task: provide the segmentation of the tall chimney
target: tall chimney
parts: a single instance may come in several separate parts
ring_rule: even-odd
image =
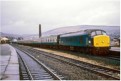
[[[39,39],[41,36],[41,24],[39,24]]]

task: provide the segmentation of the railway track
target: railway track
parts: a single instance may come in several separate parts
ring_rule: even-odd
[[[65,62],[72,65],[85,69],[90,71],[93,72],[97,73],[102,76],[106,76],[105,77],[114,79],[119,80],[119,77],[120,71],[108,68],[107,68],[100,66],[95,65],[84,62],[81,62],[73,59],[62,57],[63,56],[53,55],[53,56],[46,53],[40,53],[42,54],[46,54],[47,57],[48,55],[48,57],[56,59],[65,63]],[[37,52],[32,50],[32,51],[37,53]],[[39,53],[38,52],[38,54],[39,54]],[[66,61],[66,59],[67,59],[67,60]],[[117,77],[117,75],[118,75],[118,76]]]
[[[36,55],[42,54],[46,56],[47,57],[55,59],[63,62],[68,64],[82,68],[97,74],[101,76],[103,76],[107,78],[109,78],[115,80],[119,80],[120,78],[120,71],[118,70],[108,68],[96,65],[95,65],[88,63],[76,60],[68,58],[61,56],[56,55],[41,51],[30,48],[28,49],[23,49],[24,52],[29,53],[30,52]]]
[[[72,59],[60,56],[52,54],[51,54],[41,51],[33,49],[26,50],[27,52],[27,53],[31,51],[32,52],[35,54],[40,55],[38,54],[42,54],[46,56],[47,57],[61,61],[65,63],[67,63],[71,65],[79,67],[87,70],[98,74],[101,76],[102,76],[116,80],[119,80],[120,78],[120,71],[118,70],[107,68],[100,66],[95,65],[84,62],[82,62]]]
[[[22,59],[22,58],[18,53],[18,57],[20,68],[19,66],[20,70],[20,80],[31,80],[32,78],[31,77],[31,73],[30,75],[29,70],[27,66]]]
[[[21,50],[16,49],[18,54],[19,61],[21,68],[20,66],[21,72],[20,71],[21,75],[21,79],[24,80],[61,80],[57,75],[42,63],[35,58],[29,54],[24,54],[26,53],[19,51]]]

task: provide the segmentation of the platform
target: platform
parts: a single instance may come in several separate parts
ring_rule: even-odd
[[[120,47],[110,47],[112,48],[109,50],[114,51],[120,52]]]
[[[19,66],[18,59],[16,51],[13,47],[8,44],[4,44],[0,45],[0,47],[1,48],[0,51],[1,51],[0,58],[0,69],[1,67],[0,72],[0,80],[19,80]]]
[[[111,47],[110,52],[110,53],[112,56],[116,56],[120,57],[120,47]]]

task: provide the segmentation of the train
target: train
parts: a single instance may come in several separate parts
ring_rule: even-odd
[[[72,32],[56,35],[47,36],[41,37],[35,40],[31,41],[17,41],[16,43],[18,44],[32,46],[44,48],[59,49],[64,50],[75,51],[88,54],[99,55],[105,55],[109,54],[110,44],[110,37],[111,36],[107,35],[106,31],[105,31],[101,29],[87,29],[79,31],[75,32]]]

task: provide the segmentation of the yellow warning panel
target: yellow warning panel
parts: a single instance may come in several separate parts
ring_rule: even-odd
[[[106,35],[99,35],[94,37],[94,42],[93,40],[94,44],[94,47],[109,47],[110,45],[110,37]]]

